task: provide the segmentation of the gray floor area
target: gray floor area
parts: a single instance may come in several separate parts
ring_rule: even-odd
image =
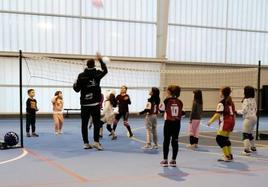
[[[215,138],[216,124],[210,128],[205,126],[207,119],[203,119],[200,128],[201,132],[199,148],[195,151],[185,148],[188,142],[187,131],[188,118],[182,119],[182,126],[180,136],[180,150],[178,155],[176,168],[162,168],[159,163],[162,158],[162,147],[158,150],[144,150],[140,148],[144,145],[145,137],[145,130],[143,122],[143,118],[131,118],[130,123],[134,132],[134,138],[130,139],[126,135],[126,131],[121,121],[117,130],[118,135],[118,139],[114,141],[110,140],[107,130],[101,142],[104,148],[104,151],[88,150],[82,149],[82,143],[80,129],[80,120],[71,118],[65,120],[64,127],[64,134],[57,136],[53,132],[53,123],[52,119],[37,119],[37,131],[41,137],[35,138],[24,138],[25,149],[12,149],[0,151],[0,187],[33,187],[93,186],[112,186],[117,187],[124,186],[153,186],[157,187],[164,186],[211,186],[224,187],[229,186],[246,187],[259,186],[263,185],[267,182],[268,166],[268,150],[267,141],[257,141],[258,152],[249,157],[243,156],[240,153],[242,149],[240,134],[242,123],[242,118],[237,119],[235,131],[231,138],[233,141],[234,162],[230,163],[221,163],[216,161],[222,154],[215,142]],[[19,121],[15,119],[0,120],[0,140],[7,131],[12,131],[19,132]],[[158,123],[158,132],[160,146],[163,140],[162,130],[163,128],[163,120],[159,118]],[[268,130],[268,118],[262,117],[260,120],[260,131]],[[92,140],[92,130],[89,131],[91,142]]]

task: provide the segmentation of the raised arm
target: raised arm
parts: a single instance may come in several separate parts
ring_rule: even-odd
[[[103,62],[102,57],[100,53],[97,53],[96,58],[100,63],[101,67],[101,71],[98,71],[101,73],[98,74],[98,78],[101,79],[108,73],[108,70],[106,64]]]

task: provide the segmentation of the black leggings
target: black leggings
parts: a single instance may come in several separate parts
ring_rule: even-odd
[[[226,146],[231,146],[231,141],[230,143],[229,137],[221,136],[223,135],[217,135],[216,137],[216,141],[218,145],[222,148]]]
[[[115,120],[113,124],[113,129],[115,132],[118,123],[121,118],[122,116],[124,121],[124,123],[123,121],[125,127],[127,128],[130,133],[132,133],[131,130],[130,126],[128,122],[129,113],[127,112],[123,112],[125,113],[120,113],[115,116]]]
[[[96,106],[81,106],[81,111],[82,127],[81,125],[82,136],[84,143],[89,143],[88,136],[88,124],[90,116],[92,116],[92,119],[94,127],[94,133],[93,137],[95,142],[99,142],[99,132],[101,124],[100,117],[100,106],[98,105]]]
[[[163,153],[164,159],[168,159],[168,157],[170,141],[171,140],[172,149],[173,149],[172,159],[175,160],[176,160],[178,152],[179,147],[178,142],[179,135],[180,129],[181,126],[180,121],[165,121],[164,126],[164,136],[163,149]]]

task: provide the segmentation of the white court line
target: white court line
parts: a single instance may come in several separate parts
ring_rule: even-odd
[[[261,161],[268,161],[268,159],[266,158],[260,158],[252,156],[253,157],[249,156],[245,156],[237,154],[235,154],[235,157],[238,157],[246,160]],[[216,155],[220,155],[221,157],[222,153],[212,152],[206,152],[198,151],[198,150],[195,152],[203,154]],[[146,141],[140,139],[135,137],[135,136],[131,138],[133,140],[140,143],[146,143]],[[133,131],[135,131],[146,128],[144,127],[138,127],[140,128],[135,128],[131,130]],[[213,146],[205,145],[201,145],[204,147],[209,147],[218,148],[218,146]],[[191,149],[183,148],[179,148],[182,150],[189,150]],[[182,144],[187,145],[187,143],[179,142],[179,144]],[[232,148],[239,148],[239,149],[242,147],[236,147],[232,146]],[[265,147],[261,147],[263,148],[267,148],[267,146]],[[265,146],[265,145],[260,144],[260,145]],[[160,144],[159,147],[162,147]],[[206,126],[206,127],[210,128],[207,126]],[[212,131],[207,131],[210,132]],[[206,137],[205,135],[204,137]],[[211,136],[210,138],[212,138]]]
[[[21,155],[18,156],[14,158],[4,161],[0,162],[0,165],[6,164],[7,163],[16,161],[24,157],[28,154],[28,151],[24,149],[22,149],[22,151]]]

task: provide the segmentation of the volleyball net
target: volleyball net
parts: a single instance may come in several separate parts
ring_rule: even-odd
[[[101,83],[102,91],[113,89],[119,94],[119,90],[122,85],[126,85],[133,104],[130,107],[130,112],[137,112],[142,110],[147,100],[149,91],[151,87],[159,87],[162,92],[162,96],[165,96],[164,90],[168,85],[173,84],[179,85],[182,89],[181,98],[184,103],[185,110],[190,110],[192,102],[192,91],[195,89],[201,89],[204,93],[204,110],[214,110],[219,98],[219,89],[224,86],[230,86],[232,89],[232,96],[235,103],[240,107],[243,96],[243,86],[250,85],[257,88],[257,77],[258,69],[254,67],[245,68],[237,67],[230,67],[220,68],[215,66],[199,65],[195,66],[183,65],[178,65],[160,62],[146,61],[125,61],[113,60],[107,63],[108,70],[108,74],[102,79]],[[24,72],[24,86],[31,87],[35,87],[40,90],[41,98],[41,102],[49,102],[54,92],[58,89],[62,90],[64,95],[66,108],[79,108],[79,97],[72,89],[73,84],[76,80],[79,73],[83,72],[86,67],[86,60],[70,60],[44,57],[40,56],[25,56],[23,61],[25,69]],[[99,63],[96,61],[96,68],[100,69]],[[50,108],[44,108],[45,112]]]

